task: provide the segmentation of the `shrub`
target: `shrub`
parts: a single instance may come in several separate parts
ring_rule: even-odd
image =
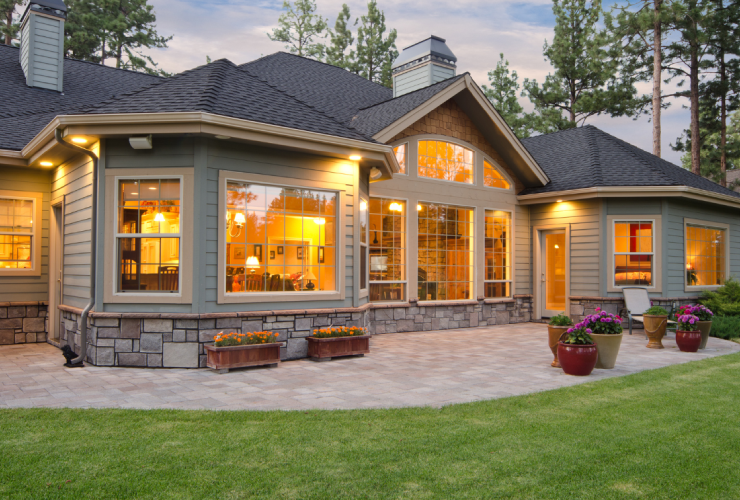
[[[663,307],[659,306],[652,306],[646,311],[645,311],[644,315],[666,316],[668,315],[668,311],[666,311]]]
[[[218,333],[214,338],[215,347],[237,346],[242,345],[264,344],[277,342],[277,334],[272,332],[264,332],[237,333],[233,332],[226,334],[222,332]]]
[[[551,318],[549,325],[554,326],[572,326],[573,322],[570,317],[563,314],[559,314]]]
[[[724,285],[719,288],[715,291],[704,291],[699,300],[701,304],[707,307],[717,315],[722,316],[740,316],[740,283],[732,277],[727,279]]]
[[[589,345],[594,343],[593,338],[588,334],[592,333],[590,329],[585,328],[585,327],[577,325],[567,330],[567,336],[563,343],[568,344]],[[580,322],[579,325],[583,325]]]
[[[710,333],[711,336],[727,340],[736,338],[740,338],[740,317],[736,316],[715,316],[712,321]]]
[[[318,338],[327,338],[351,336],[359,336],[367,334],[367,328],[352,327],[336,327],[332,328],[318,329],[313,332],[313,337]]]

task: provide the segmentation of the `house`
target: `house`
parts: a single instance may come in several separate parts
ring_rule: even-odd
[[[166,79],[64,58],[62,38],[66,8],[60,0],[33,0],[22,18],[21,49],[0,45],[0,238],[0,339],[1,343],[44,342],[72,345],[81,358],[95,365],[204,367],[203,347],[219,331],[279,331],[284,360],[306,356],[306,338],[315,326],[364,325],[373,333],[461,328],[535,320],[563,312],[579,317],[599,305],[617,311],[623,286],[645,286],[658,303],[689,300],[740,271],[740,195],[649,154],[592,126],[518,140],[467,73],[457,74],[456,58],[443,39],[434,36],[403,50],[394,66],[392,90],[330,65],[280,52],[239,66],[222,59]]]

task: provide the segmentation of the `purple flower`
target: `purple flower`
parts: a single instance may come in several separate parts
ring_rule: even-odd
[[[592,332],[592,330],[588,328],[586,329],[586,333],[591,334]]]

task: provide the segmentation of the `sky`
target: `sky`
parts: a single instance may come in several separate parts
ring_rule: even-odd
[[[379,8],[385,12],[387,26],[398,30],[397,49],[401,49],[426,38],[432,34],[445,38],[449,47],[457,57],[458,73],[469,72],[478,85],[487,84],[487,72],[493,68],[502,51],[520,79],[533,78],[541,82],[552,69],[542,55],[543,41],[552,40],[554,23],[550,0],[534,0],[530,2],[515,2],[503,0],[410,0],[378,0]],[[163,69],[170,72],[178,72],[205,64],[207,55],[212,59],[226,58],[238,64],[284,49],[283,44],[270,41],[266,34],[275,27],[282,8],[282,0],[225,0],[198,2],[187,0],[149,0],[155,9],[159,35],[175,35],[167,49],[159,49],[149,52]],[[597,116],[585,122],[596,126],[647,151],[652,151],[652,125],[647,115],[638,119]],[[689,124],[688,101],[679,98],[662,115],[662,149],[664,158],[679,165],[681,154],[671,150],[670,146]],[[332,27],[343,2],[349,5],[353,19],[367,12],[366,0],[317,0],[318,13],[327,18]],[[644,93],[651,93],[651,83],[641,83],[637,89]],[[528,112],[532,107],[527,98],[519,99]]]

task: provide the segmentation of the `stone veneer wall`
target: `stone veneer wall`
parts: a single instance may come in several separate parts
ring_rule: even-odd
[[[623,298],[619,297],[595,297],[573,296],[570,299],[570,315],[572,319],[576,323],[580,321],[586,316],[594,313],[597,307],[611,314],[619,314],[625,306]],[[687,297],[661,298],[651,298],[651,304],[664,307],[669,313],[673,303],[677,302],[679,306],[689,304],[697,304],[697,298]],[[623,327],[627,328],[626,314],[623,323]],[[633,324],[633,329],[635,328],[635,324]]]
[[[0,345],[27,343],[46,342],[48,330],[48,303],[44,301],[34,301],[32,302],[8,302],[0,303]]]

